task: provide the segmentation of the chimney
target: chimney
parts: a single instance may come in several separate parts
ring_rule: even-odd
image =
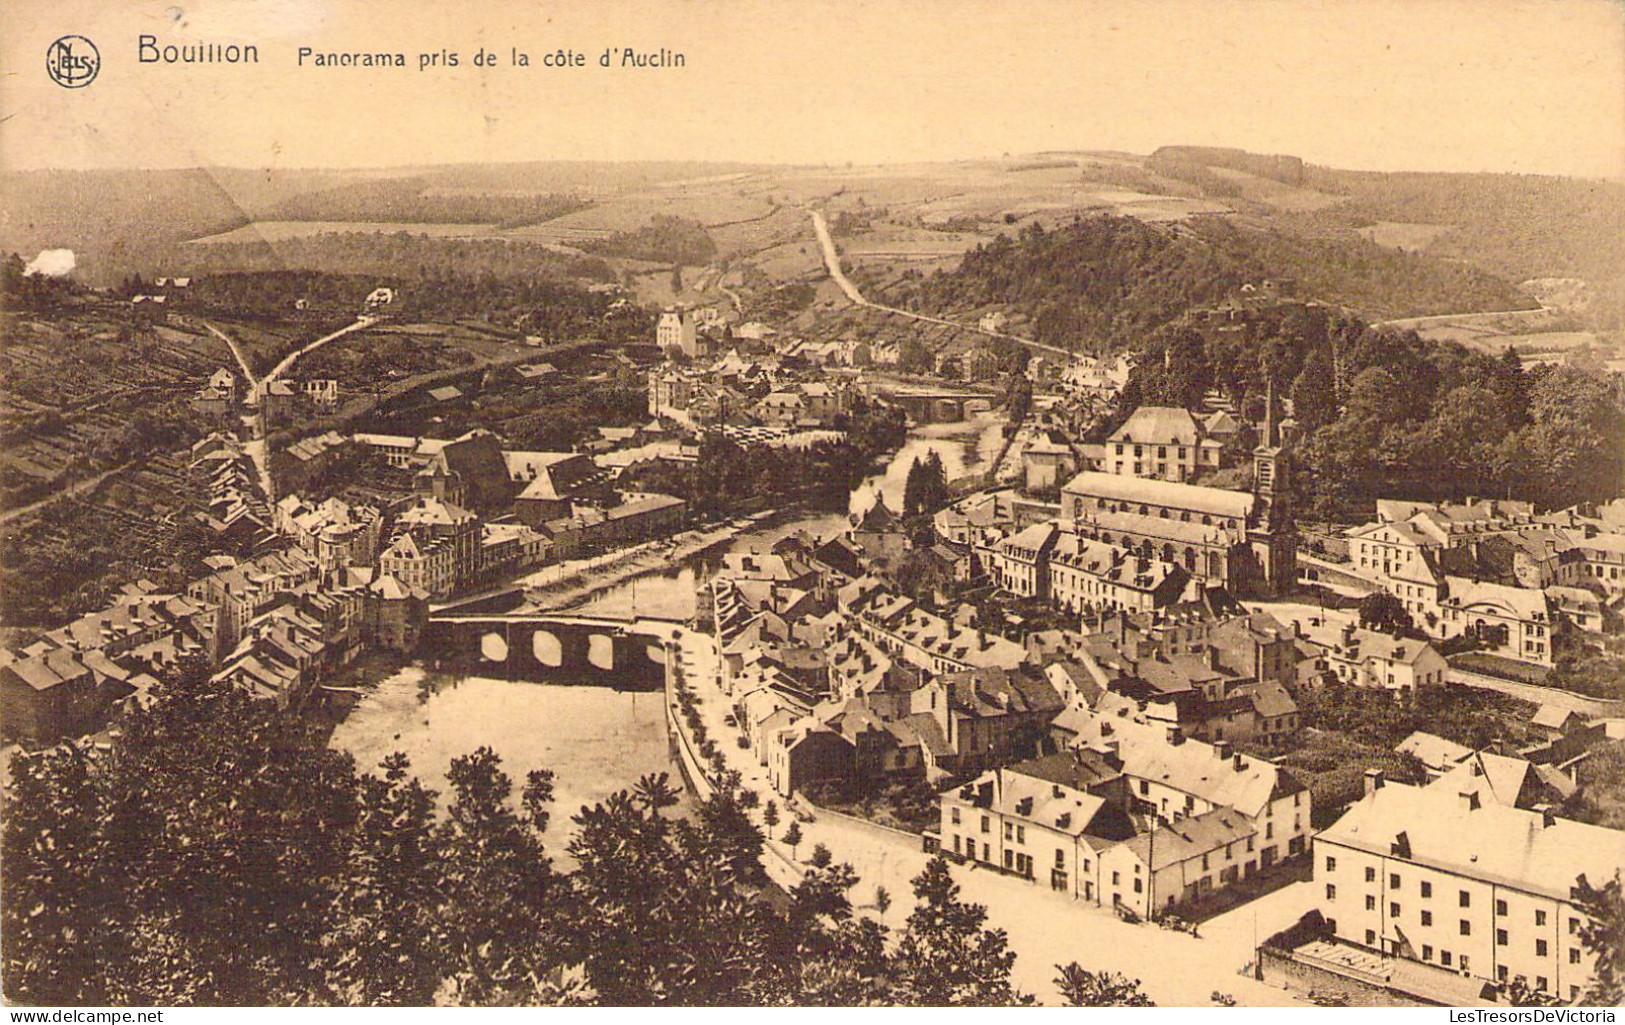
[[[1234,771],[1239,772],[1244,771],[1245,766],[1243,754],[1238,753],[1232,756],[1232,764]]]
[[[1208,668],[1216,671],[1219,669],[1219,653],[1216,647],[1209,645],[1206,650],[1206,660]]]
[[[1459,793],[1459,798],[1461,802],[1462,810],[1469,811],[1477,810],[1480,806],[1480,800],[1478,792],[1473,791]]]
[[[1176,725],[1168,727],[1167,734],[1167,742],[1172,746],[1180,746],[1184,741],[1184,737],[1182,729]]]
[[[1550,828],[1556,824],[1556,808],[1553,804],[1547,803],[1543,803],[1535,806],[1532,810],[1539,813],[1541,817],[1543,829]]]
[[[1231,746],[1230,742],[1222,740],[1217,740],[1212,745],[1215,756],[1218,760],[1223,761],[1229,758],[1231,753]]]
[[[1345,646],[1353,642],[1355,631],[1355,626],[1353,622],[1345,623],[1341,636],[1342,642]]]
[[[1364,774],[1365,783],[1364,790],[1365,795],[1369,796],[1381,789],[1385,783],[1385,773],[1379,769],[1367,769]]]

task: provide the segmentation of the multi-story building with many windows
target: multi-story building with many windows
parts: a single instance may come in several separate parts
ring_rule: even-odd
[[[1483,801],[1479,794],[1386,783],[1380,771],[1367,772],[1366,794],[1335,823],[1314,838],[1314,879],[1321,910],[1339,941],[1502,985],[1520,981],[1536,992],[1570,1001],[1586,991],[1595,960],[1581,940],[1588,918],[1575,899],[1580,879],[1600,887],[1625,867],[1625,833],[1555,817],[1550,809],[1528,810]]]

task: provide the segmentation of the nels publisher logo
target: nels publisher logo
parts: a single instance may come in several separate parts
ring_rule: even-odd
[[[46,69],[51,79],[64,88],[81,88],[90,84],[98,76],[101,60],[98,49],[89,39],[78,35],[69,35],[60,38],[51,44],[46,53]]]

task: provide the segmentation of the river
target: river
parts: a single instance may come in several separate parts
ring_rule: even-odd
[[[591,686],[547,685],[469,676],[424,689],[425,670],[410,666],[387,679],[361,699],[334,731],[330,745],[352,753],[361,769],[372,770],[389,753],[403,751],[427,786],[447,794],[445,774],[451,760],[484,745],[496,750],[518,793],[529,770],[546,767],[555,771],[555,828],[550,847],[561,856],[569,820],[579,808],[635,783],[645,773],[664,771],[680,778],[667,746],[661,694],[639,694]],[[613,585],[581,605],[581,611],[623,618],[689,619],[694,613],[696,592],[728,551],[762,549],[799,529],[824,537],[843,529],[846,517],[838,513],[777,516],[697,556]],[[909,465],[932,450],[938,453],[950,478],[983,471],[1000,448],[1000,419],[986,413],[968,422],[918,427],[883,469],[852,492],[851,511],[864,511],[880,493],[893,509],[899,508]]]

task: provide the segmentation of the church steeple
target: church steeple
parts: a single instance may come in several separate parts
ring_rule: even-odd
[[[1266,401],[1259,442],[1254,451],[1255,525],[1249,533],[1263,572],[1265,587],[1271,593],[1278,595],[1289,591],[1296,585],[1296,537],[1290,506],[1290,456],[1284,452],[1277,421],[1273,384],[1266,373]]]

